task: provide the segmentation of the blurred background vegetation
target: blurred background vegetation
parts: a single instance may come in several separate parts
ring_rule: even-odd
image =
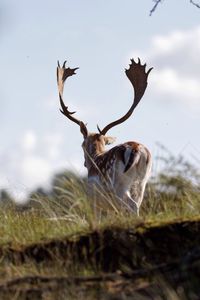
[[[163,146],[159,144],[160,154],[154,160],[153,172],[146,189],[144,199],[141,208],[141,216],[150,218],[154,216],[164,218],[177,217],[181,217],[193,215],[198,215],[200,211],[200,174],[198,165],[199,161],[196,157],[193,163],[188,161],[181,155],[175,156]],[[57,215],[62,216],[68,214],[68,212],[77,209],[76,214],[79,214],[83,208],[82,205],[88,205],[89,201],[87,194],[87,178],[66,170],[67,171],[56,174],[53,178],[51,184],[51,188],[47,190],[43,187],[39,187],[28,195],[25,203],[19,205],[11,195],[5,190],[0,190],[0,206],[3,208],[11,207],[18,210],[41,209],[49,209],[51,206],[53,212],[56,205],[57,208]],[[104,211],[104,215],[111,211],[119,212],[119,208],[116,203],[112,204],[113,199],[102,195],[101,200],[102,201],[101,210]]]

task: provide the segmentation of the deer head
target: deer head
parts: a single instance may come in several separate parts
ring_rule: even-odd
[[[75,112],[70,112],[65,104],[64,105],[63,96],[64,84],[67,78],[77,73],[74,72],[79,68],[66,68],[66,61],[64,62],[62,68],[59,63],[58,61],[57,74],[57,79],[59,95],[60,103],[62,109],[60,111],[70,120],[77,124],[80,128],[84,140],[82,146],[84,151],[85,159],[85,165],[88,169],[92,164],[94,158],[105,151],[105,146],[114,142],[115,138],[110,137],[106,135],[109,130],[114,127],[126,121],[131,115],[143,96],[147,86],[147,79],[150,72],[153,68],[150,68],[146,73],[146,64],[142,65],[140,60],[138,57],[138,64],[132,59],[128,69],[124,70],[133,87],[134,91],[134,97],[132,105],[125,115],[117,120],[112,122],[107,125],[101,130],[97,124],[98,133],[89,133],[87,129],[86,124],[82,121],[74,117]]]

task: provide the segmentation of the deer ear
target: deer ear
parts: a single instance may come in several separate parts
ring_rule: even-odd
[[[109,137],[105,136],[104,139],[106,145],[109,145],[115,142],[116,141],[116,137]]]
[[[83,122],[80,122],[80,130],[84,137],[85,138],[87,138],[88,134],[88,132],[86,126]]]

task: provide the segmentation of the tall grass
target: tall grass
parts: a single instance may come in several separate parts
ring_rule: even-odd
[[[41,189],[30,194],[26,205],[22,206],[17,206],[8,195],[4,193],[5,200],[1,202],[0,216],[1,220],[0,225],[0,243],[3,244],[9,242],[16,243],[30,243],[55,237],[60,237],[77,233],[87,232],[107,226],[115,226],[132,227],[136,224],[142,222],[167,222],[171,220],[199,216],[200,210],[200,174],[198,169],[182,157],[175,157],[164,149],[162,157],[158,158],[162,165],[159,172],[152,176],[147,186],[139,217],[128,210],[126,206],[113,196],[102,189],[98,190],[95,197],[88,196],[86,179],[69,172],[56,175],[53,180],[51,190],[47,192]]]
[[[87,192],[87,184],[85,178],[81,179],[73,174],[63,174],[58,176],[57,180],[54,180],[54,185],[50,194],[42,204],[47,205],[45,210],[51,209],[52,218],[56,212],[55,218],[60,216],[77,223],[91,224],[93,223],[100,224],[107,219],[109,223],[114,218],[123,221],[123,219],[139,220],[160,219],[182,217],[188,217],[198,215],[200,211],[200,173],[198,168],[186,160],[180,155],[177,157],[174,156],[162,146],[162,156],[157,158],[157,162],[162,166],[157,174],[153,174],[147,186],[145,196],[141,208],[141,216],[139,219],[127,209],[126,205],[117,199],[111,194],[109,194],[102,189],[98,190],[95,198],[91,199]],[[41,198],[37,200],[41,201]]]

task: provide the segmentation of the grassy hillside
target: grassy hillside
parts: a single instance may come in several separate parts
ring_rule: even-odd
[[[163,167],[160,173],[153,177],[147,188],[141,211],[140,217],[131,214],[115,199],[110,195],[100,192],[95,199],[88,198],[85,180],[70,173],[56,175],[52,183],[52,189],[47,192],[40,189],[29,196],[29,202],[24,206],[17,206],[5,192],[1,192],[2,198],[0,212],[0,299],[132,299],[198,299],[200,292],[198,281],[200,269],[200,177],[197,169],[181,157],[177,158],[169,155],[163,159]]]

